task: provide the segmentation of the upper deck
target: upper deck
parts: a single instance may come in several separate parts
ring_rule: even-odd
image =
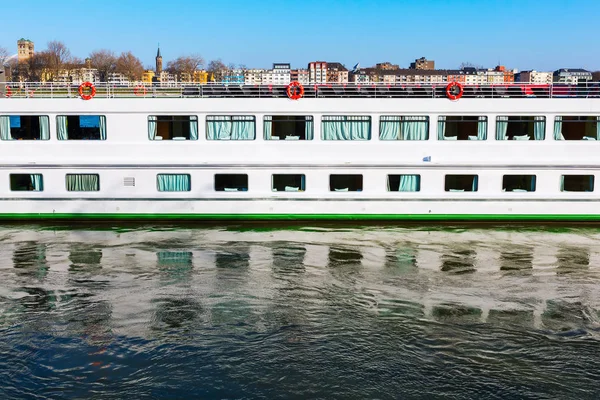
[[[164,83],[120,85],[101,83],[95,85],[95,98],[175,98],[288,98],[286,85],[265,85],[218,83],[199,84],[189,83],[168,84]],[[303,86],[305,98],[447,98],[446,83],[424,84],[380,83],[347,83],[341,84],[330,83],[326,84],[308,84]],[[476,85],[465,85],[462,98],[600,98],[600,81],[576,85],[556,84],[532,84],[528,83]],[[80,97],[78,84],[24,82],[18,83],[8,82],[0,85],[0,98],[76,98]]]

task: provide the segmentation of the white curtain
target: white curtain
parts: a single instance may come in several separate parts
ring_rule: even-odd
[[[100,135],[99,139],[102,140],[106,140],[106,117],[104,116],[99,116],[99,131]]]
[[[57,136],[58,140],[68,140],[67,120],[67,116],[57,116]]]
[[[3,140],[12,140],[11,132],[10,117],[8,116],[0,116],[0,138]]]
[[[31,174],[30,177],[32,186],[34,191],[43,191],[43,184],[42,175],[40,174]]]
[[[405,192],[416,192],[420,190],[420,175],[401,175],[399,185],[398,191]]]
[[[265,116],[263,120],[264,128],[264,139],[267,140],[271,140],[272,138],[272,117],[270,116]]]
[[[564,136],[562,134],[562,117],[557,116],[556,118],[555,116],[554,133],[554,139],[557,140],[564,140]]]
[[[156,140],[157,132],[157,124],[158,124],[157,120],[158,120],[157,116],[149,116],[148,119],[148,134],[149,140]]]
[[[496,140],[508,140],[507,134],[508,120],[508,116],[499,116],[497,117],[496,130]]]
[[[322,136],[324,140],[370,140],[370,125],[371,121],[369,116],[323,116],[322,123]]]
[[[189,117],[190,131],[190,140],[198,140],[198,121],[197,116],[191,116]]]
[[[50,135],[49,118],[48,116],[40,116],[39,118],[40,132],[40,140],[48,140],[50,139]]]
[[[481,116],[478,119],[478,123],[477,140],[486,140],[487,138],[487,117]]]
[[[534,118],[534,140],[544,140],[545,138],[545,117],[541,116],[537,116],[535,117]]]
[[[446,116],[439,116],[438,121],[438,140],[445,140],[445,134],[446,120]]]

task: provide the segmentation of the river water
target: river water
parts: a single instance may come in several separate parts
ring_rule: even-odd
[[[98,398],[115,399],[266,398],[380,398],[478,398],[599,398],[600,390],[600,230],[592,228],[473,227],[323,226],[280,226],[258,225],[188,227],[180,226],[111,227],[19,226],[0,226],[0,398]]]

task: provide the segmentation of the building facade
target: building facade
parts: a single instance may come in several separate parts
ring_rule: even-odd
[[[553,81],[553,72],[546,72],[540,71],[531,70],[527,71],[522,71],[516,74],[515,75],[515,81],[519,83],[546,84],[551,84]]]
[[[410,64],[410,69],[425,70],[434,70],[435,68],[435,62],[432,60],[428,60],[424,57],[419,58],[415,60],[416,61]]]
[[[327,63],[327,70],[326,75],[327,73],[326,82],[329,83],[349,83],[349,71],[345,66],[338,62]]]
[[[17,55],[17,59],[19,63],[26,61],[34,55],[34,42],[27,39],[22,38],[17,41],[17,47],[18,51]]]
[[[310,82],[309,75],[309,71],[306,69],[293,69],[295,70],[291,70],[290,75],[291,81],[296,81],[303,85],[308,85]]]
[[[317,61],[315,62],[310,62],[308,65],[309,77],[309,81],[312,83],[321,84],[325,84],[327,81],[327,62],[321,61]]]
[[[584,83],[592,81],[592,73],[584,69],[577,68],[571,69],[564,68],[554,71],[553,76],[553,82],[557,83],[574,84]]]

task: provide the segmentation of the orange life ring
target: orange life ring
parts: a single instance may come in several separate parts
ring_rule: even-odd
[[[12,92],[11,88],[7,85],[4,87],[6,88],[5,97],[9,98],[12,97]]]
[[[304,96],[304,87],[297,81],[292,81],[287,87],[286,91],[289,98],[293,100],[297,100]]]
[[[139,85],[134,88],[134,92],[135,96],[145,96],[147,92],[147,90],[145,86],[143,85]]]
[[[96,89],[94,85],[90,82],[89,81],[82,83],[79,87],[79,93],[80,97],[84,100],[88,100],[92,99],[95,95],[96,93]],[[84,89],[85,91],[86,89],[90,89],[89,93],[84,93]]]
[[[452,82],[447,85],[446,89],[446,93],[447,97],[451,100],[457,100],[461,98],[462,97],[464,93],[464,89],[463,85],[458,82]],[[455,91],[457,87],[458,91]]]

